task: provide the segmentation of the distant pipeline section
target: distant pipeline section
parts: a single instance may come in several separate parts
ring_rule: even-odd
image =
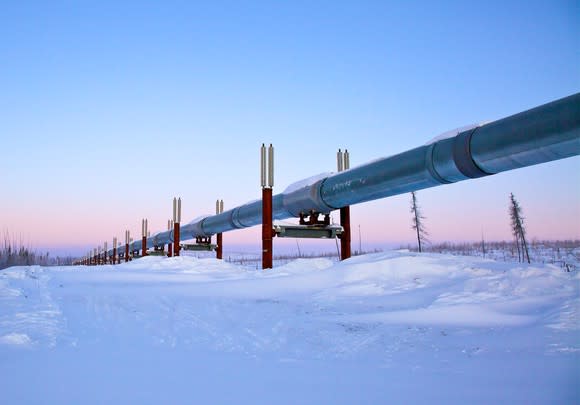
[[[282,193],[273,196],[273,219],[282,220],[313,211],[324,214],[343,207],[427,188],[490,175],[506,171],[565,158],[580,155],[580,93],[572,95],[502,119],[466,130],[454,136],[436,141],[396,155],[380,159],[337,173],[326,173],[293,184]],[[215,234],[258,225],[262,223],[262,204],[259,199],[215,215],[199,217],[179,228],[181,240],[211,236]],[[173,229],[155,234],[147,239],[147,249],[174,242]],[[142,250],[142,240],[131,242],[130,251]]]

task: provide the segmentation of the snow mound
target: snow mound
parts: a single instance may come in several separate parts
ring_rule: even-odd
[[[333,263],[330,259],[322,258],[316,258],[314,259],[297,259],[286,264],[276,268],[274,271],[280,275],[304,274],[319,270],[324,270],[332,267]]]

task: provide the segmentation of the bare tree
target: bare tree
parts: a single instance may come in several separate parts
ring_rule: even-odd
[[[516,242],[516,246],[518,250],[518,256],[519,260],[524,261],[524,253],[528,263],[530,263],[529,253],[525,236],[526,233],[524,225],[524,218],[522,215],[522,209],[512,192],[510,194],[510,199],[509,212],[511,223],[512,232],[514,236]]]
[[[428,233],[423,222],[425,218],[422,214],[417,202],[416,192],[411,192],[411,208],[410,212],[412,213],[412,228],[416,231],[417,235],[418,247],[419,252],[422,252],[422,246],[429,241],[427,238]]]

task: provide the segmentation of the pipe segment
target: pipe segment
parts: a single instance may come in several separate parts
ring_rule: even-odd
[[[312,210],[325,214],[343,207],[427,188],[490,175],[506,171],[565,158],[580,155],[580,93],[572,95],[514,115],[464,131],[454,136],[392,156],[384,158],[334,174],[322,174],[290,186],[282,193],[272,197],[273,218],[279,220],[299,216],[301,212],[307,213]],[[262,204],[259,199],[218,214],[201,217],[181,226],[180,231],[183,239],[207,236],[261,224],[262,218]],[[158,233],[147,239],[148,247],[173,242],[173,230]],[[130,251],[141,250],[141,241],[133,241]]]

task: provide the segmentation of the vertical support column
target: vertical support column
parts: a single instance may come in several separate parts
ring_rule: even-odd
[[[262,212],[263,216],[262,221],[262,269],[271,269],[273,266],[273,252],[272,229],[273,224],[272,221],[272,188],[262,188]]]
[[[223,236],[221,232],[216,234],[216,240],[217,238],[216,245],[217,243],[216,252],[216,258],[218,259],[222,259],[223,257]],[[223,213],[224,207],[223,200],[216,200],[216,215],[219,214]]]
[[[118,248],[117,263],[118,264],[120,264],[121,260],[120,256],[121,248],[121,243],[119,240],[117,243]]]
[[[117,264],[117,239],[115,236],[113,239],[113,253],[111,262],[113,265]]]
[[[129,260],[129,251],[130,235],[130,231],[128,230],[126,230],[125,235],[125,242],[126,240],[125,247],[125,262],[128,262]]]
[[[172,243],[168,243],[168,252],[167,256],[170,257],[174,256],[173,255]],[[168,220],[168,229],[169,231],[173,228],[171,220]]]
[[[350,215],[350,208],[351,207],[348,206],[340,208],[340,223],[343,228],[343,232],[340,236],[341,246],[341,260],[347,259],[351,257],[351,238]],[[350,166],[348,149],[343,154],[339,148],[337,155],[338,172],[348,170]]]
[[[351,257],[351,240],[350,217],[350,206],[340,208],[340,221],[343,228],[343,232],[340,236],[341,246],[341,260],[347,259]]]
[[[262,143],[261,152],[261,176],[262,198],[262,269],[271,269],[273,266],[273,235],[272,204],[272,189],[274,182],[274,172],[273,168],[274,162],[274,150],[271,143],[268,149],[268,155],[266,161],[266,147]]]
[[[146,256],[147,254],[147,228],[148,226],[147,219],[142,219],[142,256]]]
[[[173,252],[174,256],[180,256],[180,231],[181,209],[181,198],[174,198],[173,203],[173,211],[174,231]]]
[[[133,261],[132,260],[135,254],[135,250],[133,244],[133,238],[130,237],[129,240],[130,252],[129,261]]]
[[[104,242],[103,260],[103,264],[106,265],[107,263],[107,258],[108,260],[107,253],[108,249],[107,248],[107,241]]]

